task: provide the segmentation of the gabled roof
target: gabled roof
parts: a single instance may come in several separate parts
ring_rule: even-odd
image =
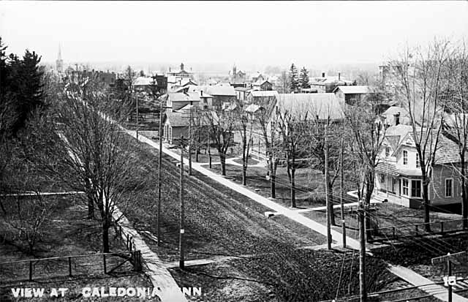
[[[166,123],[168,123],[173,127],[181,127],[188,126],[189,124],[189,119],[185,117],[187,115],[179,112],[171,112],[169,111],[165,113],[167,117],[166,119]]]
[[[340,100],[332,93],[315,93],[313,94],[308,93],[304,94],[278,94],[278,106],[279,110],[284,112],[285,110],[289,111],[292,115],[302,116],[307,113],[308,113],[310,117],[314,117],[318,115],[319,119],[329,119],[335,120],[344,118],[344,114],[342,109]]]
[[[371,91],[369,87],[367,86],[337,86],[333,91],[334,93],[339,90],[340,90],[345,94],[364,94],[371,93]]]
[[[278,95],[279,95],[277,91],[273,91],[273,90],[271,91],[251,91],[250,94],[254,97],[278,97]]]
[[[398,147],[399,142],[401,137],[398,135],[395,135],[391,136],[386,136],[385,138],[386,140],[389,144],[392,149],[392,150],[396,150]]]
[[[181,85],[184,86],[191,85],[195,85],[196,87],[197,83],[196,82],[189,78],[185,78],[181,80]]]

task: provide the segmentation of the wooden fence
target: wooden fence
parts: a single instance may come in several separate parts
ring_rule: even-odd
[[[449,220],[425,223],[413,224],[415,225],[394,226],[381,228],[377,227],[372,229],[371,233],[373,238],[368,241],[373,242],[395,240],[401,240],[407,238],[421,237],[433,235],[442,235],[451,234],[459,232],[468,232],[468,229],[463,229],[463,223],[464,219],[459,219],[455,220]],[[426,231],[426,227],[428,224],[430,228],[430,232]]]
[[[41,279],[48,279],[58,277],[64,277],[87,276],[127,272],[131,270],[137,271],[141,271],[141,255],[140,251],[134,251],[129,253],[102,253],[66,256],[24,260],[11,262],[6,262],[0,263],[0,283],[15,281],[31,281]]]

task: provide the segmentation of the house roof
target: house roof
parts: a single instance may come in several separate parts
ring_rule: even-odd
[[[376,171],[394,176],[399,176],[399,172],[397,171],[396,166],[388,163],[384,161],[380,161],[376,167]]]
[[[458,145],[453,141],[441,133],[440,133],[434,160],[434,164],[442,164],[455,163],[460,161],[458,153]],[[400,125],[389,127],[386,131],[386,138],[389,143],[392,147],[395,153],[402,144],[406,137],[411,138],[414,142],[412,127],[408,125]],[[435,128],[433,131],[435,136],[437,132]]]
[[[203,88],[203,91],[213,96],[236,96],[235,88],[230,85],[214,85],[212,86],[206,86],[204,90]]]
[[[184,86],[191,85],[195,85],[196,87],[197,83],[196,82],[189,78],[185,78],[181,80],[181,85]]]
[[[327,119],[329,118],[333,120],[345,118],[344,116],[340,100],[332,93],[313,93],[315,94],[306,93],[304,94],[278,94],[278,107],[280,111],[288,110],[291,114],[299,116],[307,113],[311,116],[317,116],[318,114],[319,119]]]
[[[345,94],[366,94],[371,92],[369,87],[367,86],[339,86],[335,88],[333,92],[337,92],[335,91],[340,90]]]
[[[153,84],[153,79],[149,77],[138,77],[138,78],[134,80],[133,85],[136,86],[148,86]]]
[[[166,111],[166,123],[168,123],[173,127],[181,127],[188,126],[189,124],[189,119],[185,117],[187,115],[180,112],[172,112],[168,111],[167,113]]]
[[[310,78],[309,82],[310,84],[319,85],[323,85],[336,83],[351,84],[352,82],[353,81],[346,80],[342,77],[338,78],[338,76],[328,76],[326,77],[322,77]]]
[[[278,97],[278,95],[279,95],[277,91],[252,91],[250,92],[253,97]]]
[[[198,93],[197,92],[177,93],[172,93],[172,92],[167,94],[169,100],[173,102],[199,102],[201,101]]]
[[[250,113],[254,113],[258,111],[259,109],[264,108],[256,104],[251,104],[249,105],[243,110]]]
[[[252,89],[245,87],[235,87],[235,89],[234,87],[235,91],[248,91]]]
[[[401,136],[397,135],[394,135],[390,136],[386,136],[385,138],[389,144],[391,146],[392,150],[396,150],[398,147],[399,141],[400,143]]]
[[[435,158],[435,164],[444,164],[460,162],[460,158],[458,152],[458,146],[456,143],[445,136],[441,134],[439,138],[438,147],[439,145]]]

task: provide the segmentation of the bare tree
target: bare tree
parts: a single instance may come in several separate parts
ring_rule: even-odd
[[[204,118],[208,124],[210,136],[214,145],[217,150],[220,159],[222,175],[226,176],[226,158],[228,149],[233,145],[234,132],[235,128],[234,114],[233,114],[232,110],[224,110],[220,109],[215,111],[211,110],[204,112]]]
[[[304,137],[304,128],[308,118],[308,113],[306,112],[302,115],[297,116],[286,110],[278,114],[278,126],[282,140],[283,151],[286,159],[286,164],[288,177],[291,187],[291,207],[296,207],[296,199],[295,174],[299,164],[297,160],[299,159],[303,160],[303,156],[306,154],[303,147],[305,142]]]
[[[240,134],[241,138],[242,158],[242,184],[245,186],[247,183],[247,175],[248,163],[253,137],[253,125],[252,116],[246,112],[240,107],[237,107],[236,114],[238,118],[237,125],[237,129]]]
[[[468,177],[466,164],[468,143],[468,118],[467,114],[468,106],[468,49],[464,40],[456,50],[452,52],[447,62],[446,77],[450,79],[444,95],[445,100],[447,104],[446,107],[447,115],[445,115],[444,130],[444,134],[452,139],[457,143],[458,147],[459,162],[455,168],[460,174],[460,181],[462,189],[462,207],[463,227],[468,229],[468,184],[467,177]]]
[[[374,189],[375,183],[375,169],[379,163],[379,159],[378,155],[381,150],[385,135],[385,128],[379,123],[375,122],[377,117],[375,111],[375,104],[368,99],[365,99],[355,106],[348,106],[343,110],[345,117],[348,131],[343,131],[343,135],[349,137],[348,141],[350,141],[348,153],[354,155],[347,160],[353,162],[355,179],[354,181],[357,187],[358,195],[359,200],[364,202],[364,207],[369,206]],[[370,220],[366,213],[365,216],[366,229],[370,232]],[[368,231],[368,238],[370,234]]]
[[[334,198],[333,191],[334,185],[340,174],[342,168],[339,159],[342,146],[339,136],[342,136],[344,132],[342,122],[342,120],[332,121],[330,113],[325,118],[319,114],[310,113],[311,118],[310,120],[305,134],[308,142],[306,146],[311,158],[311,168],[321,171],[325,177],[329,195],[328,197],[329,203],[327,204],[329,213],[331,213],[331,224],[335,226],[335,217],[333,209]],[[328,166],[328,169],[325,168],[327,162]]]
[[[426,226],[426,230],[430,232],[430,212],[429,185],[431,181],[436,152],[439,146],[439,140],[442,128],[442,112],[445,105],[443,91],[447,84],[444,75],[445,69],[449,55],[449,41],[435,41],[425,49],[406,49],[398,60],[391,62],[392,66],[399,84],[400,89],[397,92],[397,97],[401,98],[408,112],[412,129],[412,134],[419,159],[419,166],[421,171],[422,185],[422,196],[424,208],[424,221]]]
[[[260,108],[254,116],[254,122],[256,127],[260,128],[260,135],[264,142],[268,160],[268,175],[270,182],[270,192],[271,198],[276,198],[276,174],[279,161],[279,150],[280,152],[279,136],[277,130],[277,126],[276,119],[272,117],[277,114],[275,110],[276,102],[277,101],[269,103],[268,107],[264,107]]]
[[[60,162],[78,178],[78,182],[69,185],[85,191],[88,204],[92,202],[97,208],[102,226],[103,252],[109,252],[109,229],[112,225],[113,218],[117,205],[123,207],[127,206],[129,200],[125,197],[127,192],[138,186],[133,178],[135,170],[135,159],[132,155],[129,148],[130,141],[117,123],[122,121],[126,118],[129,108],[120,104],[116,105],[108,96],[93,83],[89,83],[70,89],[60,97],[56,110],[57,121],[61,124],[60,133],[62,140],[61,149],[66,151],[69,156],[60,156]],[[62,179],[67,179],[70,175],[62,174]],[[87,85],[87,89],[83,90],[84,85]]]

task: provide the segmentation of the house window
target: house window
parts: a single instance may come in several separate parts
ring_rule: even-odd
[[[388,157],[390,156],[390,147],[386,147],[385,150],[385,156]]]
[[[396,179],[394,178],[392,178],[392,192],[395,193],[396,192],[395,188],[397,183],[396,184]]]
[[[421,197],[421,180],[412,180],[411,183],[411,197]]]
[[[418,153],[416,153],[416,168],[420,168],[420,158]]]
[[[453,197],[453,179],[445,179],[445,197]]]
[[[407,165],[408,163],[408,153],[405,149],[403,152],[403,165]]]
[[[402,194],[406,196],[410,195],[409,194],[408,181],[407,179],[403,179],[402,182],[402,186],[403,190]]]

